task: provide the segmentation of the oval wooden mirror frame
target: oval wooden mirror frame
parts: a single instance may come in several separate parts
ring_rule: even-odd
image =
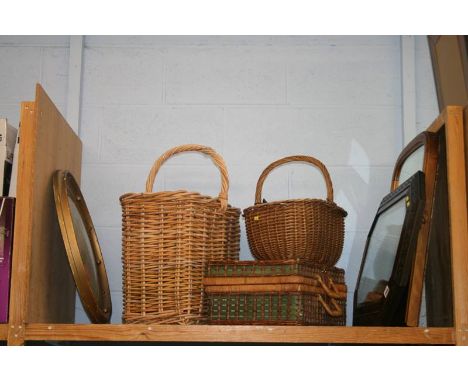
[[[420,147],[424,146],[423,162],[421,171],[425,174],[425,202],[421,227],[418,234],[417,245],[411,276],[410,283],[406,314],[406,324],[409,326],[418,326],[422,299],[425,269],[434,199],[439,153],[439,139],[438,134],[425,131],[418,135],[403,149],[396,162],[392,178],[391,191],[397,189],[400,183],[399,180],[402,168],[407,159]]]
[[[407,159],[418,149],[424,145],[423,168],[419,169],[419,170],[425,173],[426,177],[432,177],[432,183],[434,183],[437,168],[438,152],[438,139],[437,134],[424,131],[416,136],[402,151],[397,159],[394,169],[392,177],[391,191],[394,191],[400,185],[399,179],[402,168]]]
[[[70,266],[83,307],[92,323],[109,323],[112,311],[111,298],[107,275],[101,251],[92,220],[79,187],[72,174],[67,171],[58,170],[53,175],[53,187],[55,203],[60,229]],[[91,257],[95,260],[89,264],[94,267],[97,278],[98,288],[93,288],[93,278],[83,259],[90,254],[81,254],[77,229],[73,221],[73,211],[70,205],[69,198],[73,201],[86,232],[92,252]]]

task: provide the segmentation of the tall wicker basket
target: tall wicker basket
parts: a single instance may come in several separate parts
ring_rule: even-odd
[[[290,156],[276,161],[269,165],[262,173],[257,183],[255,199],[255,205],[244,210],[247,234],[250,249],[254,257],[259,260],[306,259],[313,261],[319,265],[331,267],[335,265],[341,256],[344,238],[344,219],[347,215],[346,211],[333,202],[333,189],[330,176],[325,166],[317,159],[307,156]],[[327,200],[313,199],[300,199],[271,202],[262,202],[262,187],[267,176],[275,168],[288,162],[305,162],[315,166],[322,172],[327,188]]]
[[[198,145],[184,145],[173,148],[162,155],[154,164],[149,174],[146,184],[146,193],[128,193],[120,197],[123,223],[122,229],[123,261],[123,322],[128,323],[164,323],[191,324],[198,323],[202,316],[202,281],[206,262],[212,260],[237,260],[239,256],[240,229],[239,224],[240,210],[227,205],[229,182],[226,166],[222,158],[211,148]],[[209,155],[221,173],[221,190],[217,198],[183,190],[175,191],[152,192],[154,180],[161,166],[167,159],[175,154],[190,151],[196,151]]]

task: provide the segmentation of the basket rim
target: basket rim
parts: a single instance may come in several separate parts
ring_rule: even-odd
[[[259,209],[266,208],[271,206],[275,206],[286,205],[299,202],[312,202],[316,203],[319,202],[327,206],[340,212],[345,218],[348,214],[346,210],[345,210],[334,202],[316,198],[300,198],[296,199],[288,199],[270,202],[258,204],[257,205],[249,206],[243,210],[244,215],[246,212],[249,213]]]
[[[297,258],[299,259],[275,260],[211,260],[207,262],[207,267],[211,266],[230,265],[248,266],[253,265],[265,266],[288,265],[294,264],[307,265],[319,271],[326,272],[345,272],[343,268],[341,268],[334,266],[329,267],[321,265],[309,260],[305,259]]]
[[[194,191],[189,191],[180,189],[182,190],[172,190],[168,191],[168,190],[163,191],[151,192],[130,192],[120,195],[119,199],[121,203],[130,199],[145,196],[149,196],[154,197],[168,195],[177,195],[186,194],[183,196],[191,196],[198,197],[206,202],[217,201],[221,203],[221,200],[217,197],[202,194],[198,192]],[[227,208],[231,210],[236,210],[241,211],[241,209],[233,206],[231,204],[227,204]]]

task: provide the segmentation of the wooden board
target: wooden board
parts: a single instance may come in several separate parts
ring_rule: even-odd
[[[462,36],[446,35],[444,36],[429,36],[429,44],[435,83],[437,92],[438,103],[440,111],[444,110],[447,105],[459,105],[464,106],[468,104],[468,36]],[[465,162],[468,163],[468,105],[465,109],[465,126],[464,130],[465,150]],[[467,168],[466,178],[468,190],[468,166]]]
[[[452,281],[454,313],[454,324],[456,332],[456,345],[468,345],[468,250],[468,213],[467,200],[465,151],[463,125],[463,108],[459,106],[448,106],[431,125],[427,130],[437,132],[445,126],[446,144],[449,210],[450,230],[450,248],[452,267]]]
[[[9,344],[17,344],[23,331],[18,327],[23,325],[27,314],[27,296],[29,289],[30,260],[31,244],[31,240],[20,240],[17,238],[30,238],[32,225],[30,225],[32,200],[29,186],[31,183],[28,177],[29,172],[24,170],[25,163],[29,163],[33,160],[34,154],[34,147],[33,134],[25,133],[23,138],[23,131],[35,130],[35,102],[23,102],[21,105],[20,123],[21,123],[20,135],[21,141],[19,155],[16,199],[15,236],[13,249],[9,315],[9,320],[12,325],[9,328]],[[30,150],[25,149],[30,146]]]
[[[0,324],[0,341],[3,341],[7,339],[8,327],[8,325],[6,324]]]
[[[466,41],[466,36],[444,35],[446,36],[429,36],[429,44],[436,87],[439,107],[440,111],[444,110],[446,106],[453,105],[465,106],[468,102],[468,61]]]
[[[427,245],[428,246],[425,280],[426,320],[428,326],[449,327],[453,327],[453,301],[452,278],[451,260],[450,251],[450,225],[448,195],[446,147],[445,128],[439,131],[440,147],[437,174],[436,188],[434,198],[434,205],[431,218],[431,227]]]
[[[465,146],[464,144],[465,154],[465,163],[466,169],[465,167],[466,173],[466,184],[467,194],[468,192],[468,107],[467,105],[464,109],[463,117],[464,125],[464,138]]]
[[[453,328],[414,328],[364,327],[290,326],[247,326],[201,325],[170,325],[112,324],[71,325],[63,324],[59,325],[29,324],[26,330],[26,340],[86,341],[139,341],[178,342],[235,342],[296,343],[334,343],[343,344],[347,343],[366,344],[455,344]]]
[[[454,324],[456,331],[456,342],[460,345],[468,345],[468,217],[465,160],[463,132],[463,109],[460,107],[447,107],[446,112],[446,128],[447,170],[450,229],[450,238],[452,269],[453,296],[454,310]]]
[[[10,312],[10,326],[9,343],[15,343],[16,339],[22,337],[25,322],[45,322],[66,323],[74,321],[75,298],[75,287],[61,237],[55,210],[52,186],[52,174],[58,169],[69,170],[79,182],[81,174],[81,159],[82,145],[80,140],[67,123],[40,85],[36,86],[36,101],[22,104],[18,179],[12,278],[12,292]]]

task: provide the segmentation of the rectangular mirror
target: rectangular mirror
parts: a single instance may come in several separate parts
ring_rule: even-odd
[[[359,326],[405,326],[406,306],[411,273],[419,229],[421,224],[424,201],[424,174],[419,171],[382,200],[371,228],[368,237],[355,292],[353,324]]]

